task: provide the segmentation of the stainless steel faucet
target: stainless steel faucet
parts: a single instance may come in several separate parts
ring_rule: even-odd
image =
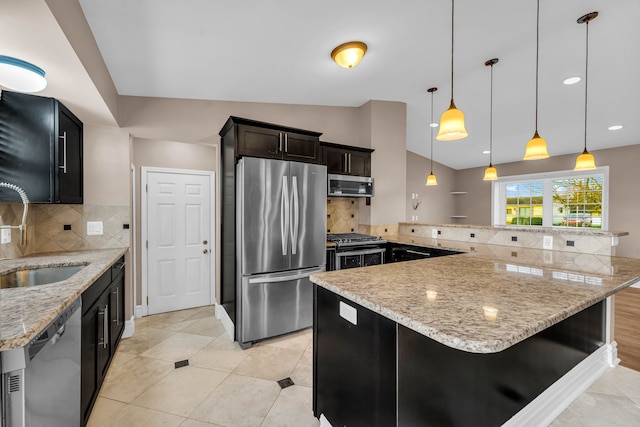
[[[0,182],[0,188],[6,188],[11,189],[15,191],[19,194],[23,204],[23,212],[22,221],[19,226],[4,225],[0,226],[0,229],[20,229],[20,241],[19,245],[23,246],[27,244],[27,228],[26,221],[27,217],[29,200],[24,190],[16,185],[5,182]]]

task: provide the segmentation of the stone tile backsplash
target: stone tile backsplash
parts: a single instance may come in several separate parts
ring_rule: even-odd
[[[92,205],[30,204],[27,220],[27,246],[19,246],[19,233],[17,229],[12,231],[12,243],[0,245],[0,258],[15,258],[36,253],[127,247],[130,245],[130,228],[125,229],[124,224],[130,224],[130,206]],[[20,224],[23,208],[21,203],[0,203],[0,225],[16,225]],[[92,236],[86,234],[87,221],[103,221],[103,234]],[[71,230],[65,230],[65,225],[69,225]]]
[[[359,232],[359,226],[358,218],[359,204],[356,198],[331,197],[327,199],[327,233],[352,233]]]

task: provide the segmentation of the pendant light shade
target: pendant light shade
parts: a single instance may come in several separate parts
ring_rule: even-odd
[[[331,53],[332,59],[340,66],[344,68],[352,68],[360,62],[367,50],[367,46],[365,43],[357,41],[351,41],[337,46]]]
[[[588,32],[589,21],[593,20],[598,16],[598,12],[592,12],[581,17],[577,21],[579,24],[586,23],[586,44],[585,67],[585,98],[584,121],[584,152],[578,156],[576,160],[576,164],[574,168],[575,171],[583,171],[596,169],[595,159],[593,155],[588,152],[587,147],[587,123],[588,89],[588,43],[589,39]]]
[[[430,156],[431,170],[429,175],[426,181],[426,186],[437,186],[437,180],[435,174],[433,174],[433,125],[432,127],[433,121],[433,106],[434,92],[438,90],[435,86],[427,90],[427,92],[431,94],[431,119],[429,123],[430,135],[430,144],[431,152]]]
[[[492,160],[493,150],[492,145],[493,111],[493,67],[499,60],[498,58],[494,58],[485,62],[485,66],[490,66],[491,73],[490,74],[491,78],[490,79],[490,129],[490,164],[486,169],[484,175],[483,180],[488,181],[498,180],[497,170],[492,164]]]
[[[44,70],[31,63],[15,58],[7,56],[0,56],[0,85],[12,90],[29,93],[37,92],[43,90],[47,85]]]
[[[452,0],[451,27],[451,101],[449,109],[444,112],[440,119],[439,131],[436,137],[436,139],[443,141],[452,141],[461,139],[467,137],[468,133],[465,128],[464,115],[462,111],[456,108],[454,101],[453,91],[454,85],[454,6],[454,0]]]
[[[538,135],[538,95],[539,91],[538,86],[539,76],[538,78],[539,62],[539,18],[540,14],[539,9],[540,2],[538,0],[537,4],[536,39],[536,94],[535,117],[535,130],[534,135],[531,140],[527,143],[525,154],[522,160],[537,160],[547,158],[549,157],[546,140]]]

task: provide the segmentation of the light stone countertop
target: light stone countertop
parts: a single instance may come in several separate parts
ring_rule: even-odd
[[[472,252],[435,258],[320,273],[311,276],[311,281],[343,297],[452,348],[475,353],[491,353],[501,351],[547,328],[629,286],[640,281],[640,259],[592,255],[581,255],[571,258],[558,252],[480,244],[393,236],[383,236],[389,242],[408,243]],[[493,320],[485,316],[484,306],[497,309],[497,317]]]
[[[120,258],[127,252],[128,248],[111,249],[65,252],[47,253],[0,261],[0,274],[8,273],[17,270],[42,267],[60,266],[86,264],[84,268],[66,280],[51,284],[20,288],[0,289],[0,351],[22,347],[27,344],[64,310]]]

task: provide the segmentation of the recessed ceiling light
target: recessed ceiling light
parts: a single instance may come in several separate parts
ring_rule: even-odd
[[[613,130],[611,131],[619,130],[623,128],[623,125],[613,125],[608,127],[608,130]]]
[[[430,127],[434,128],[439,126],[439,124],[437,123],[432,123],[431,122]]]
[[[482,151],[482,154],[490,154],[491,151],[489,150],[486,150]]]
[[[572,85],[578,83],[580,80],[581,82],[581,77],[577,76],[573,76],[575,77],[570,77],[565,79],[563,82],[566,85]]]

